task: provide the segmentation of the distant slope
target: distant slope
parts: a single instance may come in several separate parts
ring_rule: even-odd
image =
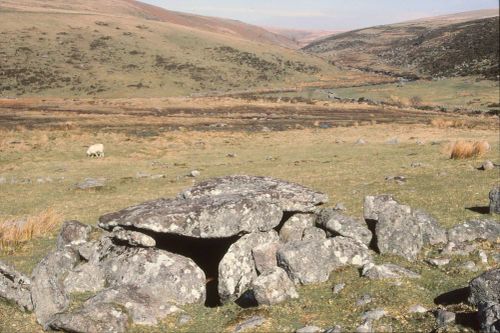
[[[498,72],[499,44],[499,25],[498,10],[489,10],[457,14],[413,21],[397,24],[380,26],[357,30],[336,35],[314,42],[305,47],[305,51],[326,57],[336,64],[355,68],[390,72],[401,75],[435,76],[449,76],[482,75],[491,79],[496,79]]]
[[[286,37],[266,30],[260,27],[233,20],[182,13],[168,10],[155,6],[132,0],[73,0],[69,1],[65,0],[2,0],[0,3],[0,10],[9,8],[17,10],[41,12],[91,13],[104,14],[116,16],[133,16],[144,19],[162,21],[210,32],[225,34],[253,41],[265,43],[269,43],[291,48],[298,48],[297,43]]]
[[[116,0],[102,1],[90,0],[67,3],[63,1],[16,1],[15,6],[8,0],[0,4],[0,97],[35,96],[85,97],[90,96],[113,97],[153,97],[187,95],[195,93],[221,92],[292,87],[313,82],[353,82],[358,78],[364,78],[365,74],[341,71],[321,58],[279,46],[245,39],[240,35],[210,31],[200,27],[187,27],[181,24],[142,18],[134,9],[137,3],[129,0]],[[98,12],[101,3],[103,13]]]
[[[307,30],[289,29],[269,27],[265,27],[265,29],[274,33],[284,36],[288,39],[296,42],[298,47],[303,47],[319,39],[336,34],[343,32],[344,31],[338,31],[316,30]]]

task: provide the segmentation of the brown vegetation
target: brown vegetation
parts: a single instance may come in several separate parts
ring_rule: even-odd
[[[467,141],[457,141],[450,146],[450,159],[463,159],[482,156],[487,153],[490,149],[490,144],[486,141],[477,141],[473,142]]]
[[[61,216],[52,208],[48,208],[37,215],[14,219],[8,219],[0,222],[0,251],[9,251],[28,241],[38,237],[45,236],[53,231],[59,224],[61,220]]]

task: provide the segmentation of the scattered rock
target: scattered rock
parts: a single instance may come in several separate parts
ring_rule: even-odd
[[[386,176],[385,179],[387,181],[395,181],[397,183],[401,184],[406,182],[407,180],[406,176],[398,175],[396,176]]]
[[[361,298],[360,298],[356,301],[356,305],[359,306],[363,306],[368,304],[372,302],[372,299],[370,295],[368,294],[364,294],[366,295],[361,296]]]
[[[33,304],[31,298],[31,292],[30,290],[31,282],[29,278],[18,272],[15,269],[0,261],[0,297],[13,302],[19,306],[24,311],[29,311],[33,310]]]
[[[334,206],[334,210],[339,211],[345,211],[347,210],[344,204],[342,203],[337,203],[335,207]]]
[[[200,171],[196,170],[192,170],[189,174],[189,176],[195,178],[200,176],[201,175]]]
[[[245,331],[262,325],[265,321],[264,317],[258,316],[254,316],[243,322],[238,324],[235,328],[234,333],[244,332]]]
[[[483,264],[488,264],[488,257],[486,253],[484,251],[480,250],[478,253],[478,255],[480,259]]]
[[[100,178],[96,179],[92,178],[86,178],[84,181],[75,185],[76,188],[81,190],[96,189],[100,189],[104,187],[105,185],[106,179],[104,178]]]
[[[395,138],[392,138],[387,141],[386,140],[386,144],[392,145],[396,145],[399,144],[399,140],[396,136]]]
[[[155,247],[156,243],[155,239],[145,234],[135,231],[126,230],[120,227],[115,227],[112,232],[111,237],[117,241],[126,243],[131,246],[150,247]]]
[[[150,178],[151,176],[151,174],[146,172],[139,171],[138,173],[137,171],[135,178],[141,179],[146,178]]]
[[[338,283],[340,284],[336,284],[333,288],[333,291],[332,289],[333,294],[338,294],[345,288],[346,284],[344,283]]]
[[[416,168],[423,167],[424,165],[423,163],[419,162],[412,162],[410,166],[412,167],[410,168]]]
[[[279,241],[277,233],[273,230],[268,232],[257,232],[245,235],[231,245],[219,264],[218,273],[219,277],[218,288],[219,295],[222,302],[233,301],[245,293],[250,288],[252,283],[257,277],[257,272],[253,258],[252,249],[263,244],[270,243],[275,243]]]
[[[490,214],[500,214],[500,186],[497,186],[491,190],[489,194],[490,204]]]
[[[373,332],[372,325],[373,327],[373,322],[370,320],[365,320],[361,325],[357,327],[355,332],[358,333],[369,333]]]
[[[478,269],[473,261],[467,261],[461,265],[460,268],[464,270],[468,270],[469,271],[474,272],[478,271]]]
[[[426,313],[428,310],[424,307],[420,305],[415,305],[409,308],[409,313]]]
[[[471,253],[477,249],[477,247],[475,244],[471,244],[463,243],[456,244],[453,242],[448,242],[446,246],[441,250],[441,254],[446,255],[454,255],[467,256]]]
[[[414,272],[399,266],[392,264],[388,264],[376,265],[372,263],[369,263],[365,265],[364,264],[361,275],[370,279],[388,279],[411,278],[420,278],[420,275]]]
[[[363,139],[362,138],[358,139],[355,143],[357,145],[365,145],[366,143],[367,142]]]
[[[337,325],[333,327],[325,330],[324,333],[342,333],[343,331],[341,326]]]
[[[385,316],[387,313],[385,310],[381,309],[374,309],[376,310],[372,310],[364,312],[361,317],[362,320],[378,320]]]
[[[440,309],[437,313],[436,318],[436,322],[438,327],[442,327],[446,326],[455,322],[456,317],[455,313]]]
[[[253,290],[254,296],[259,305],[272,305],[281,303],[290,299],[298,298],[299,296],[294,287],[293,283],[289,278],[286,272],[281,268],[275,267],[273,269],[266,271],[256,278],[253,283]]]
[[[120,306],[111,304],[101,304],[103,303],[92,306],[88,306],[69,313],[59,313],[54,315],[48,325],[52,330],[60,330],[68,332],[80,332],[84,333],[101,332],[115,332],[117,333],[126,332],[128,327],[128,316]]]
[[[181,326],[185,325],[192,321],[192,317],[186,314],[182,314],[178,319],[177,323]]]
[[[448,237],[449,241],[456,243],[460,243],[477,240],[478,239],[488,240],[492,242],[497,242],[500,238],[500,222],[493,220],[475,220],[473,221],[469,221],[459,225],[455,226],[448,231]]]
[[[324,209],[320,211],[317,221],[317,224],[321,226],[334,235],[339,235],[355,239],[366,245],[370,244],[372,238],[372,234],[365,222],[351,217],[346,216],[333,209]]]
[[[483,163],[478,169],[480,170],[487,171],[495,169],[495,166],[492,161],[486,160],[488,161],[483,162]]]
[[[438,267],[447,265],[450,263],[450,259],[444,258],[430,258],[432,259],[427,259],[426,262],[435,267]]]
[[[324,331],[320,328],[316,326],[306,326],[296,330],[295,333],[319,333]]]
[[[225,156],[229,158],[233,158],[237,157],[237,154],[233,153],[229,153]]]
[[[286,221],[285,222],[280,230],[279,234],[281,242],[286,243],[293,241],[298,241],[302,240],[305,228],[306,229],[314,226],[317,216],[314,214],[310,214],[298,213],[300,214],[295,214]]]

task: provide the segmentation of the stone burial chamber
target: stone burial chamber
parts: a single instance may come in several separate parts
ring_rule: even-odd
[[[25,311],[32,311],[44,329],[72,332],[125,332],[130,324],[153,325],[170,315],[181,312],[185,304],[197,304],[213,307],[233,301],[242,306],[272,305],[299,298],[295,286],[326,282],[333,270],[350,265],[358,267],[362,277],[373,279],[388,278],[419,278],[418,274],[390,264],[376,265],[372,261],[376,252],[400,255],[410,261],[419,260],[422,247],[448,242],[448,238],[457,242],[475,230],[475,238],[491,238],[499,233],[498,226],[489,221],[469,222],[446,232],[431,215],[399,203],[389,195],[364,197],[364,219],[347,216],[340,210],[319,207],[329,201],[326,195],[301,185],[267,177],[243,176],[226,176],[201,182],[172,198],[163,198],[146,202],[101,216],[96,227],[69,220],[63,224],[55,248],[35,267],[30,278],[0,262],[0,297],[10,300]]]

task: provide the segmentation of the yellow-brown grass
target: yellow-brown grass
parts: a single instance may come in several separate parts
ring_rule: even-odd
[[[439,118],[435,118],[431,120],[431,125],[438,128],[442,129],[447,128],[463,128],[467,126],[467,124],[466,120],[462,119],[449,119]]]
[[[7,219],[3,221],[0,221],[0,250],[4,251],[14,249],[20,245],[32,239],[46,235],[50,233],[60,224],[61,217],[54,209],[49,208],[36,215],[18,219]]]
[[[473,142],[469,141],[456,141],[449,146],[447,150],[450,155],[450,159],[465,159],[469,158],[482,156],[487,153],[490,149],[490,144],[486,141],[477,141]]]

